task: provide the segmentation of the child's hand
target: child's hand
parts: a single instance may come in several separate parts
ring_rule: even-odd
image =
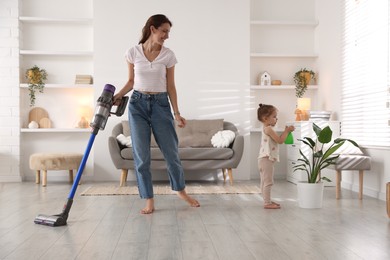
[[[292,125],[290,126],[286,126],[285,130],[287,130],[289,132],[293,132],[295,129],[296,128]]]

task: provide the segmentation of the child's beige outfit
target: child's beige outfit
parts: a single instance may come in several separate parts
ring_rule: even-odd
[[[263,127],[261,138],[261,142],[259,154],[258,159],[258,165],[260,173],[261,181],[260,186],[265,205],[272,203],[271,198],[271,188],[273,184],[274,166],[274,162],[279,160],[279,147],[277,143],[268,135],[264,133],[264,129]]]

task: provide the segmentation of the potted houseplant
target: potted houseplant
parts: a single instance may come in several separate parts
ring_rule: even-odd
[[[45,85],[44,80],[48,79],[47,78],[47,73],[44,69],[40,69],[37,65],[34,65],[34,66],[28,69],[27,68],[26,75],[25,75],[28,82],[28,86],[30,99],[30,106],[34,106],[36,98],[35,94],[37,90],[38,91],[43,94],[43,90]]]
[[[338,138],[332,141],[332,129],[328,126],[322,128],[313,122],[313,130],[316,137],[315,140],[307,136],[302,139],[298,139],[305,145],[305,148],[309,147],[309,152],[305,153],[303,147],[299,150],[301,157],[298,161],[298,164],[293,167],[294,171],[303,171],[307,176],[307,182],[302,182],[298,183],[298,196],[299,206],[303,208],[318,208],[322,207],[323,186],[324,187],[322,180],[329,181],[329,179],[321,175],[321,170],[331,165],[335,165],[337,158],[341,155],[334,153],[346,142],[351,142],[354,146],[359,147],[355,141],[343,138]],[[308,194],[304,191],[313,192],[317,192],[317,194]]]
[[[315,79],[315,73],[311,70],[309,70],[305,68],[302,68],[294,74],[295,90],[297,99],[298,98],[302,98],[305,93],[307,89],[307,85],[309,84],[312,79]]]

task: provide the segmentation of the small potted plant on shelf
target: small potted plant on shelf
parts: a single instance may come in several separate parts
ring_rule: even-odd
[[[307,182],[299,182],[297,186],[298,190],[298,196],[299,206],[303,208],[321,208],[322,204],[323,190],[324,184],[321,180],[330,181],[329,179],[321,175],[321,170],[336,163],[336,161],[340,155],[334,153],[346,142],[351,142],[354,146],[359,147],[355,141],[343,138],[338,138],[332,141],[332,131],[328,125],[322,129],[313,122],[313,128],[316,138],[315,140],[307,136],[302,139],[298,139],[306,146],[299,150],[301,157],[298,161],[298,164],[293,167],[294,171],[303,171],[307,176]],[[307,154],[302,151],[307,147],[309,147],[311,153]],[[316,194],[310,194],[307,192],[316,192]]]
[[[37,65],[34,65],[34,66],[26,70],[26,78],[28,82],[28,86],[30,99],[30,106],[34,106],[36,98],[35,94],[37,90],[38,91],[43,94],[43,90],[45,85],[44,80],[48,79],[47,78],[47,73],[44,69],[40,69]]]
[[[309,84],[312,79],[315,79],[315,73],[311,70],[305,69],[307,68],[302,68],[294,74],[294,80],[296,88],[295,89],[297,98],[302,98],[305,93],[307,89],[307,85]]]

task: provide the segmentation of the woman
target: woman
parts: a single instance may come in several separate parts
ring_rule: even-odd
[[[168,38],[172,24],[165,15],[158,14],[150,17],[147,21],[142,31],[142,37],[139,44],[129,49],[126,53],[129,75],[126,85],[113,97],[116,104],[129,91],[134,90],[129,103],[129,120],[137,181],[140,197],[146,200],[146,207],[141,210],[141,214],[149,214],[154,212],[154,198],[150,166],[150,144],[152,131],[157,143],[165,158],[172,190],[178,191],[178,196],[193,207],[200,207],[199,202],[188,195],[185,190],[184,172],[178,154],[178,140],[175,129],[175,119],[180,127],[185,127],[186,121],[179,113],[174,76],[174,68],[177,61],[174,53],[163,45]],[[171,110],[171,105],[174,112],[174,119]]]

